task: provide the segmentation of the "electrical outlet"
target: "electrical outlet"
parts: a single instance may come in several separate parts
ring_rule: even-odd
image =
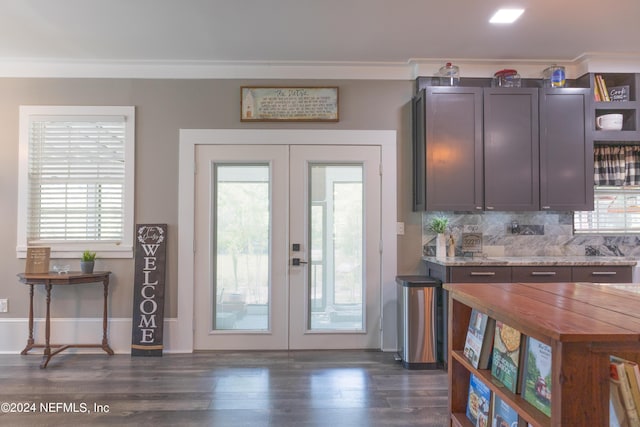
[[[4,313],[8,312],[8,299],[0,299],[0,313]]]

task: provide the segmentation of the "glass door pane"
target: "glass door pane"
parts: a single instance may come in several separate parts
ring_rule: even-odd
[[[269,330],[270,262],[270,172],[268,164],[216,164],[214,176],[214,239],[213,264],[215,271],[213,275],[213,330]]]
[[[309,299],[308,303],[310,316],[308,330],[338,330],[363,331],[365,322],[363,308],[364,304],[363,257],[363,228],[364,220],[363,169],[362,165],[328,164],[311,164],[310,169],[310,206],[308,210],[310,214],[310,268],[308,269]]]

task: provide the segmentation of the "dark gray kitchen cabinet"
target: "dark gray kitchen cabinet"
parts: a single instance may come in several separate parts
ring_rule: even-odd
[[[486,267],[482,266],[463,266],[452,268],[450,272],[450,282],[492,283],[511,282],[511,267],[499,266],[490,266]]]
[[[536,283],[555,282],[570,282],[572,275],[572,266],[519,266],[511,268],[511,281],[527,283],[532,282]]]
[[[540,206],[542,210],[594,210],[593,141],[586,136],[591,126],[590,106],[592,95],[590,89],[578,88],[546,88],[540,90]]]
[[[443,211],[469,211],[492,210],[531,211],[539,209],[538,172],[538,107],[537,88],[496,89],[477,87],[443,87],[431,86],[421,90],[413,101],[414,123],[414,210]]]
[[[507,265],[445,265],[439,262],[425,261],[426,275],[440,280],[444,283],[537,283],[554,282],[583,282],[606,283],[632,283],[632,265]]]
[[[494,88],[469,86],[455,87],[425,86],[413,100],[413,129],[414,167],[413,210],[442,211],[492,211],[593,210],[593,140],[588,137],[592,122],[591,91],[587,88]]]
[[[425,209],[433,211],[464,210],[481,210],[483,206],[483,152],[482,129],[482,88],[452,87],[428,87],[420,92],[419,97],[424,100],[424,138],[415,142],[424,146],[424,157],[419,160],[421,167],[426,168],[424,172],[425,182]]]
[[[538,88],[485,88],[483,97],[484,125],[484,204],[485,210],[516,211],[534,211],[539,209]]]
[[[628,266],[583,266],[579,267],[573,267],[572,272],[572,281],[577,282],[619,283],[628,283],[632,282],[632,267]]]
[[[413,189],[412,194],[412,203],[414,211],[421,211],[426,210],[426,193],[425,189],[426,181],[426,166],[425,121],[425,95],[423,90],[419,94],[412,99],[412,150],[413,180],[412,185]]]

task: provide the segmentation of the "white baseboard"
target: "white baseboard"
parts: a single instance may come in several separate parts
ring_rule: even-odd
[[[102,318],[56,318],[51,320],[51,344],[102,344]],[[28,318],[12,318],[10,319],[0,319],[0,354],[19,354],[26,346],[28,335]],[[116,354],[131,354],[132,322],[131,318],[109,318],[107,332],[110,346]],[[179,338],[178,323],[176,318],[164,319],[164,332],[163,337],[164,353],[191,353],[192,349],[178,348]],[[45,343],[45,322],[43,318],[34,319],[34,339],[37,344]],[[87,353],[102,353],[102,349],[96,348],[66,350]],[[37,348],[30,351],[33,353],[42,352],[42,348]]]

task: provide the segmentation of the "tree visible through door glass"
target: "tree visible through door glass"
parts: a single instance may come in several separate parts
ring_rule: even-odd
[[[214,225],[215,247],[213,252],[215,259],[213,263],[215,267],[213,288],[214,292],[213,330],[267,330],[269,326],[269,293],[270,192],[269,165],[218,165],[215,169]]]

